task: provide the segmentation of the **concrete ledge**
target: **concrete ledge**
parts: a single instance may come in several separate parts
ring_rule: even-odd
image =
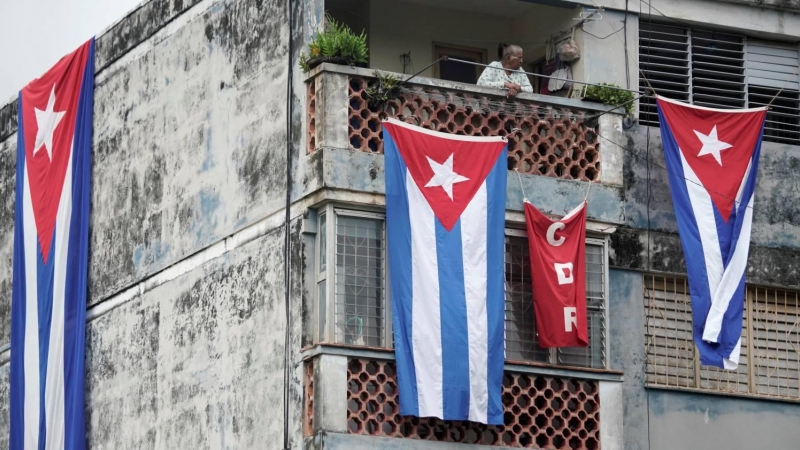
[[[389,450],[424,450],[495,450],[500,447],[495,446],[427,441],[416,439],[407,439],[332,433],[320,433],[305,439],[304,446],[305,450],[372,450],[376,449]]]
[[[739,398],[753,400],[777,402],[795,404],[795,405],[800,404],[800,398],[776,397],[764,396],[753,394],[726,392],[703,389],[683,387],[667,386],[654,385],[650,384],[645,384],[645,388],[648,390],[663,391],[669,391],[688,394],[703,395],[707,395],[719,397],[726,397],[734,399]]]
[[[513,362],[508,362],[504,365],[506,371],[539,375],[613,382],[623,382],[624,376],[623,372],[605,370],[576,368],[561,366],[547,366],[535,364],[517,364]],[[369,347],[363,348],[341,345],[319,344],[301,351],[301,358],[305,360],[322,355],[331,355],[358,358],[364,358],[386,360],[395,360],[395,355],[393,349],[373,348]]]

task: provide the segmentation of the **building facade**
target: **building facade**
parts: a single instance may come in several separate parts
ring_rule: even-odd
[[[740,0],[561,1],[351,0],[149,0],[97,36],[86,370],[87,446],[93,449],[473,449],[481,448],[634,449],[797,448],[800,437],[800,59],[800,2]],[[399,416],[388,277],[381,119],[395,117],[431,129],[469,135],[505,135],[509,140],[505,244],[506,310],[503,427]],[[639,93],[650,91],[703,106],[739,108],[769,105],[754,207],[740,367],[732,373],[700,366],[693,347],[685,271],[652,96],[642,96],[631,111],[581,99],[580,83],[610,83]],[[522,198],[555,217],[565,214],[588,196],[587,283],[590,347],[547,350],[537,346]],[[537,91],[508,99],[503,91],[474,85],[481,67],[445,59],[425,68],[443,56],[484,65],[496,59],[498,43],[517,43],[525,50],[525,69],[535,74],[547,69],[548,46],[574,36],[582,56],[571,65],[574,88],[545,93],[541,78],[531,77]],[[0,106],[0,345],[9,343],[16,147],[16,98]],[[326,22],[326,15],[368,35],[369,60],[365,68],[324,63],[303,74],[298,65],[299,54]],[[0,352],[0,428],[8,429],[9,345]],[[406,80],[386,101],[374,102],[370,95],[379,74]],[[0,433],[0,448],[7,447],[7,433]]]

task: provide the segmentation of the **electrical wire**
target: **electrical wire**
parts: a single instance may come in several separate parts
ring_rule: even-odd
[[[517,72],[532,76],[551,79],[589,86],[608,88],[642,94],[642,92],[627,89],[615,86],[601,85],[600,84],[583,82],[572,79],[568,79],[525,71],[521,70],[517,70]],[[439,58],[442,59],[446,59],[450,61],[487,68],[491,65],[453,58]],[[491,68],[494,70],[501,70],[497,68]],[[438,59],[434,64],[438,62]]]
[[[600,37],[591,33],[587,31],[583,28],[583,25],[581,25],[581,31],[588,35],[597,38],[595,39],[603,40],[616,34],[624,30],[625,28],[624,26],[621,28],[603,37]]]
[[[289,437],[289,404],[290,382],[290,347],[291,325],[290,311],[291,273],[291,199],[292,173],[292,147],[293,141],[292,137],[293,95],[293,74],[294,62],[292,33],[294,29],[294,10],[292,0],[286,0],[286,4],[289,26],[288,31],[289,35],[287,56],[288,62],[286,101],[286,196],[285,200],[284,247],[285,319],[283,377],[283,450],[290,450]]]

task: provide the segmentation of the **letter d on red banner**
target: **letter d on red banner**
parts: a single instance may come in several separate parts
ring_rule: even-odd
[[[586,203],[585,201],[557,222],[550,219],[529,203],[524,203],[528,234],[533,286],[534,305],[539,346],[544,348],[555,347],[575,347],[588,345],[588,332],[586,306],[585,256]]]

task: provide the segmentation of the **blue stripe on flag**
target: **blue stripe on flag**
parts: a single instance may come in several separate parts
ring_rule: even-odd
[[[488,401],[487,424],[502,425],[504,421],[501,389],[504,369],[504,325],[505,303],[504,282],[505,278],[504,267],[505,194],[508,174],[507,163],[507,146],[500,155],[494,167],[486,178],[487,198],[488,203],[487,208],[487,317],[488,339]]]
[[[26,277],[24,264],[25,254],[23,228],[24,230],[23,211],[23,190],[19,188],[23,184],[25,167],[24,147],[24,124],[22,118],[22,96],[19,95],[18,116],[17,144],[15,208],[13,276],[12,285],[11,338],[14,349],[23,349],[25,338],[26,308]],[[24,402],[25,398],[24,351],[12,351],[10,361],[10,384],[13,388],[9,392],[10,399],[9,416],[18,419],[10,421],[9,449],[24,449]]]
[[[392,243],[388,249],[390,285],[392,304],[395,355],[397,362],[397,374],[400,414],[418,416],[419,407],[412,342],[412,291],[411,242],[408,193],[405,186],[407,169],[400,155],[395,142],[388,130],[384,129],[384,138],[386,202],[395,206],[386,210],[387,241]]]
[[[469,355],[469,335],[468,331],[461,229],[461,220],[457,221],[449,233],[436,218],[435,223],[439,278],[440,296],[443,382],[442,380],[444,417],[450,420],[461,420],[469,418],[470,392]]]
[[[72,165],[73,169],[72,207],[66,277],[64,313],[64,361],[65,407],[64,411],[65,429],[65,450],[84,450],[86,445],[85,428],[84,378],[86,306],[88,267],[90,193],[91,185],[91,152],[94,76],[94,39],[90,45],[82,82],[75,127],[74,146]]]

